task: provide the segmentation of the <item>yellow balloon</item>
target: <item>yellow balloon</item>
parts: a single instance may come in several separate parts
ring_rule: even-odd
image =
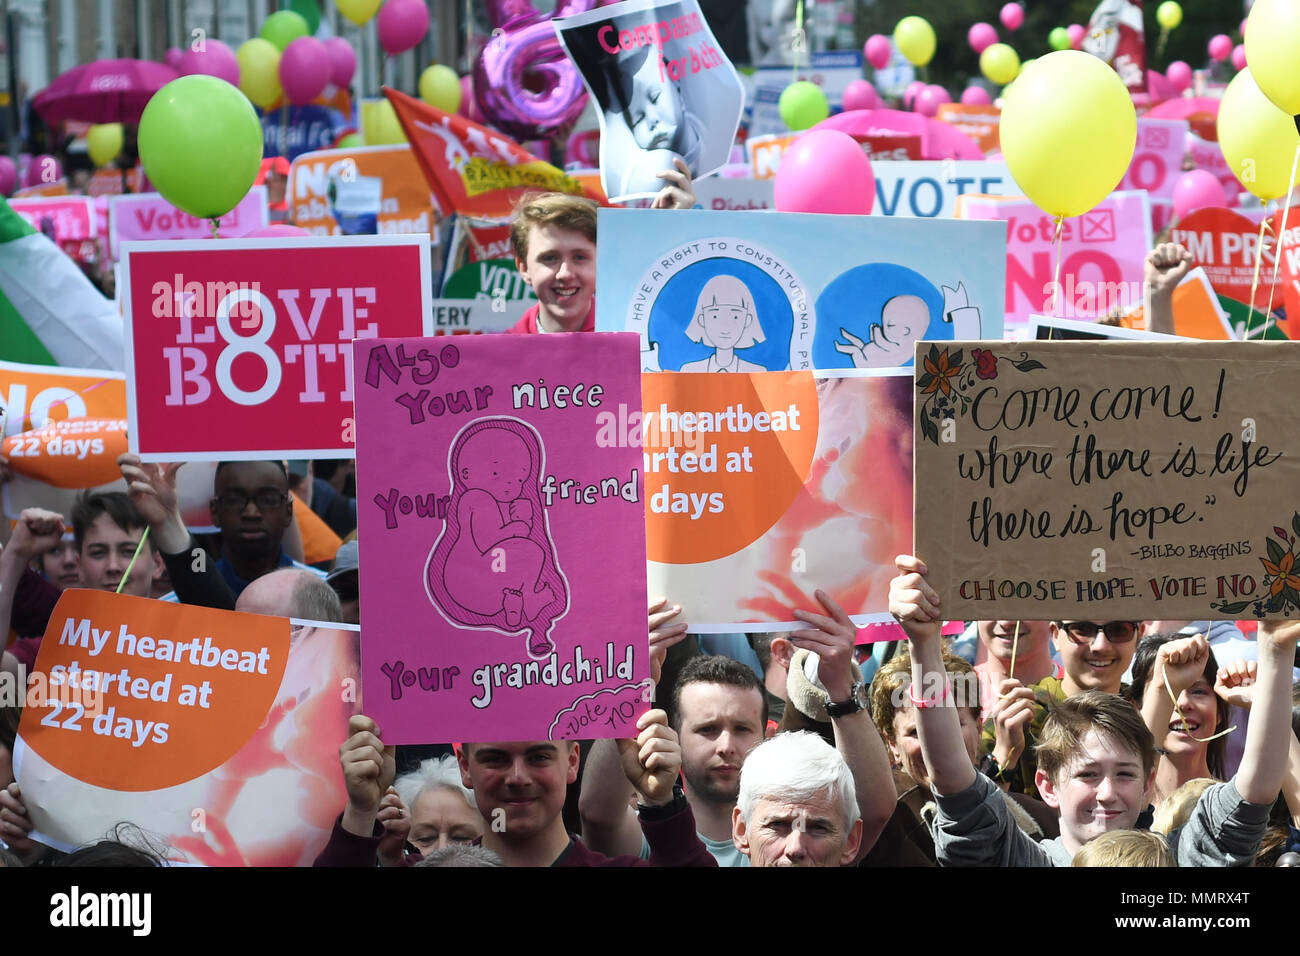
[[[1016,78],[1022,68],[1017,52],[1005,43],[993,43],[980,54],[980,67],[983,74],[990,82],[1000,85],[1006,85]]]
[[[1183,11],[1179,3],[1174,0],[1166,0],[1157,7],[1156,17],[1160,26],[1167,31],[1175,29],[1181,24],[1183,17]]]
[[[1136,141],[1136,112],[1128,90],[1112,66],[1086,52],[1069,50],[1052,52],[1037,58],[1032,66],[1004,91],[1000,130],[1001,150],[1016,183],[1040,209],[1052,216],[1077,216],[1094,208],[1117,186],[1131,162]]]
[[[461,81],[453,69],[441,64],[435,64],[428,67],[420,76],[418,88],[420,98],[426,103],[448,113],[455,113],[460,107],[462,95]]]
[[[1268,99],[1288,115],[1300,115],[1300,72],[1296,64],[1297,53],[1300,49],[1300,3],[1290,0],[1256,0],[1247,19],[1244,42],[1247,62],[1259,88]]]
[[[124,141],[122,123],[92,125],[86,135],[87,148],[91,159],[97,166],[106,166],[122,151]]]
[[[893,36],[896,45],[905,58],[915,65],[924,67],[932,58],[936,48],[936,37],[932,26],[922,17],[913,15],[902,18],[896,26]]]
[[[376,13],[381,5],[381,0],[335,0],[335,5],[339,12],[356,25],[360,26],[369,21]]]
[[[1278,108],[1263,93],[1255,81],[1253,64],[1237,74],[1229,84],[1220,103],[1217,126],[1220,147],[1232,171],[1245,188],[1264,201],[1282,197],[1289,192],[1291,170],[1299,137],[1292,117]]]
[[[404,144],[408,142],[391,102],[386,98],[375,101],[362,103],[362,135],[367,146]]]
[[[281,54],[278,48],[268,40],[259,37],[251,39],[242,44],[236,52],[240,73],[239,87],[253,104],[266,110],[282,97],[283,93],[278,73]]]

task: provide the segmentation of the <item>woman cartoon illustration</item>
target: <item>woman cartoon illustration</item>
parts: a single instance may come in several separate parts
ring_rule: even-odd
[[[767,371],[763,366],[744,360],[734,353],[765,341],[765,337],[754,313],[753,296],[743,280],[726,274],[713,277],[702,287],[692,319],[684,332],[690,340],[714,348],[714,354],[705,359],[684,363],[679,370],[683,372],[723,372],[742,373]]]
[[[538,489],[542,458],[541,440],[528,425],[515,419],[498,418],[477,420],[459,433],[448,456],[453,489],[444,529],[429,557],[426,576],[431,599],[448,618],[460,624],[495,628],[505,633],[527,632],[529,656],[540,660],[555,650],[548,634],[566,601],[567,586],[556,565]]]

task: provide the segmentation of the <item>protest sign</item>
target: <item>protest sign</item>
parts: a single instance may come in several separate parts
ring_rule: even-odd
[[[757,66],[743,82],[746,88],[747,129],[752,136],[788,132],[789,128],[781,117],[779,106],[780,95],[792,81],[806,81],[817,85],[827,97],[828,106],[833,114],[843,109],[843,95],[849,84],[863,77],[863,56],[860,51],[846,50],[802,52],[799,56],[798,70],[793,69],[789,58],[793,55],[787,34],[787,43],[775,46],[770,51],[781,65],[771,60]],[[761,32],[765,33],[769,43],[773,38],[770,24],[765,24]],[[751,21],[751,31],[759,26]],[[882,87],[882,95],[887,95]]]
[[[437,298],[432,300],[432,333],[436,335],[504,332],[519,322],[525,313],[534,303],[525,300],[448,298]]]
[[[67,242],[77,242],[98,237],[97,222],[93,200],[82,197],[67,196],[46,198],[12,199],[9,204],[14,211],[35,228],[46,235],[61,246]]]
[[[1260,267],[1256,274],[1256,261],[1260,243],[1260,225],[1235,211],[1221,208],[1204,208],[1193,212],[1174,226],[1169,239],[1184,246],[1191,255],[1194,264],[1203,268],[1216,292],[1251,306],[1252,283],[1255,290],[1254,307],[1258,310],[1266,309],[1271,298],[1276,306],[1282,303],[1283,289],[1273,289],[1274,237],[1265,233]]]
[[[150,188],[141,166],[125,172],[114,168],[104,168],[95,170],[85,188],[86,195],[94,197],[121,195],[125,193],[141,193]]]
[[[771,179],[761,180],[745,178],[725,178],[712,176],[695,183],[694,188],[700,208],[718,211],[736,211],[770,209],[775,209],[774,184]]]
[[[358,496],[359,537],[367,543],[362,585],[362,625],[369,637],[363,671],[368,713],[380,723],[387,743],[635,737],[635,719],[648,708],[648,646],[645,628],[645,527],[640,448],[619,425],[642,407],[634,336],[553,335],[367,341],[357,348]]]
[[[1300,515],[1290,503],[1300,461],[1292,447],[1300,412],[1270,398],[1279,386],[1269,375],[1290,377],[1300,354],[1293,343],[1158,342],[965,342],[918,345],[915,391],[915,469],[925,480],[916,487],[916,549],[949,617],[1123,620],[1281,617],[1297,613],[1300,597],[1291,570],[1300,536]]]
[[[177,241],[123,244],[127,347],[129,435],[132,450],[148,461],[350,457],[354,446],[352,349],[354,338],[429,334],[432,318],[427,236],[352,237],[343,238],[241,239],[221,242]]]
[[[1000,199],[964,196],[958,200],[958,217],[972,219],[1006,219],[1006,324],[1022,326],[1030,314],[1045,312],[1068,318],[1096,318],[1114,311],[1126,311],[1142,302],[1143,261],[1151,245],[1149,201],[1145,191],[1114,192],[1084,216],[1064,220],[1060,253],[1059,280],[1056,276],[1055,221],[1023,197]]]
[[[303,153],[327,149],[351,123],[351,104],[343,93],[346,109],[341,110],[322,103],[302,105],[287,105],[285,109],[278,109],[266,112],[261,118],[264,146],[264,156],[282,156],[292,160]]]
[[[305,153],[292,160],[286,188],[289,222],[318,235],[370,234],[437,234],[432,200],[427,183],[409,147],[403,145],[327,150]]]
[[[936,118],[951,125],[974,141],[986,155],[998,151],[1000,147],[1000,108],[992,105],[971,105],[960,103],[945,103],[939,105]]]
[[[601,209],[598,214],[597,330],[635,331],[642,337],[642,370],[750,372],[813,369],[889,368],[911,364],[913,341],[1001,337],[1005,265],[1003,224],[802,214]]]
[[[553,21],[557,35],[595,102],[601,130],[600,163],[603,190],[612,202],[654,196],[664,185],[657,173],[675,168],[674,159],[683,159],[693,179],[712,173],[727,162],[744,106],[744,92],[735,70],[714,37],[695,0],[628,0]]]
[[[1284,326],[1292,340],[1300,334],[1300,210],[1291,211],[1284,222],[1283,210],[1279,210],[1272,218],[1273,233],[1278,237],[1278,247],[1281,253],[1281,261],[1277,265],[1279,270],[1277,294],[1281,296],[1287,316]],[[1296,322],[1290,317],[1297,317]]]
[[[872,215],[952,218],[955,212],[958,198],[967,195],[1000,195],[1018,190],[1005,163],[1000,161],[946,160],[947,161],[883,162],[873,163],[872,169],[876,184],[876,201],[872,210]]]
[[[1097,57],[1114,68],[1131,93],[1145,92],[1146,86],[1146,56],[1142,0],[1103,0],[1092,13],[1081,46],[1084,51]]]
[[[1131,163],[1117,189],[1122,190],[1146,190],[1152,199],[1171,200],[1175,186],[1182,173],[1182,164],[1189,124],[1184,120],[1172,120],[1139,118],[1136,145]]]
[[[337,754],[351,715],[359,711],[358,632],[343,626],[252,615],[73,588],[60,597],[32,672],[15,750],[15,772],[39,840],[64,850],[103,838],[118,822],[131,822],[168,843],[173,860],[211,865],[307,865],[323,847],[346,796]]]
[[[1140,328],[1104,325],[1098,323],[1033,315],[1029,319],[1027,338],[1031,340],[1080,341],[1137,340],[1178,340],[1178,336],[1150,332]]]
[[[1237,206],[1239,202],[1238,197],[1243,188],[1237,179],[1227,161],[1218,142],[1203,139],[1194,132],[1189,132],[1186,138],[1186,146],[1197,168],[1211,172],[1220,182],[1223,187],[1230,207]]]
[[[869,134],[859,134],[852,137],[864,147],[872,162],[920,160],[922,156],[922,139],[920,135],[909,135],[880,132]],[[782,155],[797,138],[799,134],[768,134],[762,136],[750,137],[745,143],[755,181],[773,178],[779,166]]]
[[[887,618],[888,585],[895,572],[892,559],[911,542],[910,375],[893,370],[883,375],[848,375],[818,379],[810,372],[711,375],[645,374],[642,386],[644,416],[632,423],[640,428],[645,454],[647,547],[651,593],[664,594],[683,607],[682,616],[696,633],[795,629],[792,607],[822,613],[814,591],[824,588],[859,624]]]
[[[535,302],[536,296],[515,265],[509,223],[457,215],[448,247],[443,276],[442,297],[458,299],[479,299]]]
[[[109,200],[109,251],[112,258],[117,260],[119,242],[170,239],[198,239],[211,237],[213,230],[211,220],[193,217],[179,210],[157,193],[117,196]],[[219,218],[217,232],[221,238],[238,238],[266,225],[268,221],[266,186],[254,186],[230,212]]]

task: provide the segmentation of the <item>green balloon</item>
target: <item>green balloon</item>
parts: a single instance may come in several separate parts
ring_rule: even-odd
[[[261,29],[260,36],[275,45],[282,53],[293,40],[310,34],[308,21],[300,14],[291,10],[280,10],[268,16]]]
[[[251,103],[241,91],[220,79],[205,75],[187,75],[167,84],[149,100],[138,126],[138,150],[148,178],[160,194],[173,205],[197,218],[215,218],[231,211],[247,193],[259,172],[263,149],[263,130]]]
[[[1069,33],[1066,28],[1058,26],[1050,31],[1048,38],[1049,44],[1054,51],[1058,51],[1070,49],[1072,45]]]
[[[321,19],[321,12],[318,0],[291,0],[284,4],[285,8],[302,16],[307,24],[310,35],[315,36],[320,27]]]
[[[809,81],[797,81],[787,86],[780,96],[778,105],[781,118],[792,132],[807,129],[826,119],[829,115],[829,104],[826,96],[820,87]]]
[[[340,138],[337,144],[336,148],[354,148],[363,146],[364,142],[359,133],[349,133]]]

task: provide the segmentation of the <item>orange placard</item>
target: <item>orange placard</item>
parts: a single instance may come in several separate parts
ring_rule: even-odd
[[[5,438],[0,444],[0,453],[7,457],[11,471],[58,487],[80,489],[113,482],[120,476],[117,458],[128,450],[126,419],[75,418],[48,422],[45,426]]]
[[[939,106],[937,117],[940,121],[948,123],[974,141],[986,155],[1000,149],[1000,110],[997,106],[970,105],[958,103],[948,103]]]
[[[216,769],[241,749],[267,717],[284,677],[290,642],[289,620],[224,611],[82,589],[65,590],[53,613],[35,665],[32,686],[18,732],[31,749],[60,771],[85,783],[117,791],[144,792],[178,785]]]
[[[127,415],[125,377],[119,372],[72,369],[0,361],[0,398],[8,407],[7,433],[14,434],[42,427],[48,422],[74,418],[124,419]]]
[[[1188,276],[1174,291],[1172,298],[1174,317],[1174,333],[1185,338],[1222,341],[1233,339],[1228,320],[1203,270],[1192,270]],[[1145,327],[1144,307],[1140,306],[1121,317],[1121,323],[1125,328],[1141,329]]]
[[[337,202],[340,186],[347,192],[350,187],[372,185],[377,187],[372,193],[376,203],[379,234],[413,234],[434,232],[436,223],[429,187],[410,148],[404,145],[314,151],[301,154],[292,161],[286,191],[289,222],[319,235],[341,235]]]
[[[669,564],[689,564],[714,560],[740,551],[758,539],[782,517],[803,488],[817,445],[819,410],[815,379],[806,372],[747,374],[684,373],[642,375],[648,560]]]

